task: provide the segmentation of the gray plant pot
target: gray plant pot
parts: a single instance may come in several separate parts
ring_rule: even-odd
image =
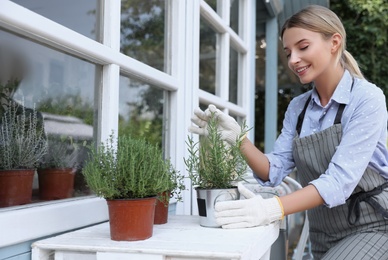
[[[204,227],[210,227],[217,228],[222,226],[217,224],[214,214],[214,207],[216,202],[223,201],[234,200],[238,200],[240,197],[237,187],[236,188],[222,189],[206,189],[196,188],[198,209],[200,218],[200,225]]]

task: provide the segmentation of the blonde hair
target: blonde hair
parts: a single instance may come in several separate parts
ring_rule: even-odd
[[[340,62],[341,66],[346,69],[354,76],[360,78],[364,78],[364,77],[359,67],[357,62],[354,58],[346,49],[346,32],[344,27],[341,21],[337,15],[329,9],[325,7],[317,5],[310,5],[295,14],[285,21],[281,31],[281,39],[286,29],[295,27],[300,28],[319,33],[323,36],[324,39],[329,39],[333,34],[338,33],[342,36],[342,44],[337,54],[337,63]]]

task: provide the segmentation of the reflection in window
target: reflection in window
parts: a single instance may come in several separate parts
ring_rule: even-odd
[[[0,52],[0,90],[2,103],[7,100],[11,103],[17,104],[30,110],[38,112],[38,117],[42,117],[46,141],[48,145],[48,151],[40,161],[36,168],[72,168],[77,167],[72,184],[72,190],[65,196],[54,195],[48,199],[40,194],[43,186],[37,172],[34,174],[30,202],[39,202],[45,200],[60,199],[70,197],[88,195],[89,193],[84,182],[81,171],[86,154],[86,145],[93,140],[93,117],[95,78],[96,72],[99,68],[95,65],[37,44],[4,31],[0,31],[0,50],[6,50]],[[54,190],[58,190],[66,181],[61,180]],[[3,106],[2,116],[7,110],[8,106]],[[2,131],[6,125],[2,124]],[[19,62],[14,67],[15,62]]]
[[[235,0],[231,0],[230,13],[230,26],[232,30],[238,34],[239,33],[238,29],[239,25],[239,2],[241,1]]]
[[[217,12],[217,0],[205,0],[205,1],[213,10]]]
[[[128,134],[136,138],[144,138],[151,143],[158,145],[162,147],[165,131],[164,122],[167,120],[163,120],[165,110],[166,112],[164,99],[165,91],[156,87],[136,80],[121,76],[120,79],[119,102],[119,135],[124,134]]]
[[[56,22],[90,38],[96,40],[98,39],[97,24],[97,13],[99,5],[99,0],[68,0],[64,1],[60,0],[11,0],[14,2],[30,10]]]
[[[165,38],[165,0],[121,0],[121,52],[133,58],[164,72]]]
[[[201,18],[200,25],[200,47],[199,80],[199,88],[212,94],[215,94],[215,90],[216,86],[215,87],[216,75],[216,34],[206,22]]]
[[[229,74],[229,101],[234,103],[237,104],[238,100],[238,52],[236,51],[232,48],[230,48],[230,55]]]

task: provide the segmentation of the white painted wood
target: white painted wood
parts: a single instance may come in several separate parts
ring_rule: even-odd
[[[198,67],[199,61],[197,51],[199,47],[199,10],[197,1],[186,1],[174,0],[172,1],[166,1],[166,10],[169,14],[166,23],[167,30],[166,34],[167,42],[167,60],[165,64],[167,65],[167,72],[178,79],[178,90],[169,92],[165,109],[168,110],[166,119],[168,127],[166,139],[166,153],[170,158],[176,169],[181,173],[187,175],[183,158],[187,156],[187,150],[185,144],[190,123],[190,118],[194,107],[198,106],[198,96],[197,92],[198,86]],[[183,202],[178,202],[176,210],[176,214],[191,214],[191,182],[187,177],[184,181],[187,189],[182,192]]]
[[[183,94],[184,105],[177,107],[180,120],[179,124],[180,130],[183,134],[182,139],[175,138],[175,143],[177,154],[175,155],[185,175],[188,176],[183,160],[183,158],[188,156],[188,154],[185,142],[189,134],[188,129],[191,124],[190,120],[193,112],[199,105],[199,56],[200,50],[199,51],[200,14],[199,0],[189,0],[191,1],[186,1],[185,10],[180,14],[185,16],[184,36],[185,37],[184,42],[185,50],[184,55],[179,64],[182,64],[183,76],[183,88],[179,89],[176,97],[181,99]],[[184,204],[182,210],[181,204],[177,204],[177,214],[198,214],[195,193],[193,187],[188,177],[185,180],[186,189],[183,194]]]
[[[54,255],[54,260],[97,260],[96,254],[92,253],[84,252],[85,253],[72,252],[56,251]],[[115,259],[113,258],[109,259],[111,260]]]
[[[120,67],[112,64],[113,65],[106,65],[103,67],[102,80],[102,87],[96,97],[99,108],[98,131],[97,142],[104,142],[109,139],[109,136],[113,134],[116,138],[118,135],[118,125],[119,103],[119,89],[120,71]]]
[[[269,249],[278,236],[279,228],[278,224],[273,224],[261,227],[238,229],[207,228],[199,226],[199,217],[193,216],[170,216],[166,225],[154,225],[153,236],[147,240],[127,242],[125,241],[111,241],[109,233],[109,224],[106,223],[64,234],[59,236],[35,242],[32,246],[33,248],[33,260],[39,259],[34,256],[40,254],[41,251],[52,252],[60,251],[63,256],[63,260],[73,260],[70,258],[66,258],[67,255],[87,253],[88,254],[92,253],[97,255],[97,260],[120,259],[131,259],[131,256],[139,256],[133,259],[146,259],[152,260],[173,259],[233,259],[248,260],[269,259]],[[39,260],[48,260],[48,258],[40,258]]]
[[[54,252],[52,251],[41,250],[38,248],[34,248],[30,251],[32,252],[31,256],[31,260],[48,259],[53,259],[54,255]]]
[[[218,47],[216,53],[216,90],[215,94],[223,100],[229,100],[229,79],[230,57],[230,39],[229,34],[217,34],[217,45]]]
[[[95,104],[98,106],[99,115],[97,125],[97,134],[96,138],[98,143],[107,141],[111,135],[117,138],[118,136],[118,126],[119,104],[119,92],[120,70],[120,66],[113,64],[103,65],[102,74],[102,83],[101,88],[97,88]],[[102,25],[103,29],[102,34],[102,43],[118,53],[120,50],[121,4],[121,0],[114,0],[112,1],[101,1],[102,7],[102,21],[104,21]]]
[[[120,21],[121,13],[121,0],[113,0],[109,1],[101,1],[103,13],[102,11],[102,21],[104,21],[102,25],[103,29],[102,36],[102,43],[116,51],[120,51],[120,37],[121,19]]]
[[[244,117],[248,116],[247,115],[247,111],[242,107],[230,102],[227,102],[221,98],[217,96],[211,94],[202,90],[199,90],[199,94],[200,102],[206,104],[213,104],[222,109],[227,109],[233,113],[233,115]]]
[[[217,12],[219,16],[220,16],[227,26],[231,25],[230,24],[230,7],[231,3],[230,0],[217,0]]]
[[[134,259],[149,260],[163,260],[166,258],[162,255],[151,254],[137,253],[121,253],[103,252],[97,252],[96,255],[96,260],[127,260],[131,259],[136,260]]]
[[[239,97],[238,103],[242,106],[246,113],[245,117],[246,123],[251,130],[248,134],[249,139],[254,143],[255,109],[255,97],[256,93],[255,78],[256,71],[255,66],[256,61],[255,59],[256,37],[256,0],[245,0],[239,2],[239,34],[246,45],[248,51],[240,57],[238,69],[239,69],[239,85],[238,89]]]
[[[43,203],[37,203],[26,206],[23,208],[15,209],[11,207],[0,210],[0,248],[11,245],[34,239],[38,237],[42,237],[86,226],[95,223],[102,222],[108,220],[108,214],[106,202],[104,199],[93,197],[84,197],[82,198],[76,198],[63,201]]]

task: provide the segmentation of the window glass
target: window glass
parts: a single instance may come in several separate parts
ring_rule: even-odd
[[[98,38],[98,28],[97,24],[99,0],[68,0],[64,1],[60,0],[11,0],[14,2],[28,9],[45,17],[69,28],[92,39],[97,40]]]
[[[239,23],[239,1],[237,0],[231,0],[230,17],[230,26],[237,34],[239,33],[238,29]]]
[[[13,114],[7,113],[17,106],[19,112],[28,111],[25,129],[39,129],[42,125],[44,132],[44,139],[48,145],[47,151],[36,166],[38,170],[34,173],[32,186],[29,199],[21,204],[31,203],[89,195],[81,172],[86,153],[87,145],[93,140],[93,131],[94,91],[97,80],[95,78],[100,67],[69,55],[59,52],[4,31],[0,30],[0,69],[1,121],[0,138],[7,129],[11,129],[4,116]],[[63,193],[44,196],[41,194],[47,185],[41,182],[39,171],[44,168],[72,168],[76,169],[70,180],[66,179],[49,185],[55,191],[63,187],[66,182],[70,182],[70,190],[64,196]],[[0,153],[3,162],[6,158],[16,159],[16,155]],[[36,125],[31,123],[30,116],[36,114],[38,119]],[[12,185],[0,180],[0,185],[10,186]],[[28,147],[27,142],[34,139],[30,138],[25,140],[24,147]],[[5,145],[7,139],[0,139],[0,144]],[[23,165],[17,165],[13,168],[23,168]],[[0,207],[11,206],[8,203]],[[2,189],[0,196],[5,194]],[[42,148],[30,149],[34,151]],[[20,128],[13,131],[21,130]]]
[[[216,70],[216,43],[217,39],[216,34],[212,28],[202,19],[200,21],[200,45],[199,78],[199,88],[212,94],[215,94]]]
[[[162,71],[165,71],[164,61],[165,51],[165,0],[121,0],[121,52],[133,58]]]
[[[119,102],[119,135],[124,134],[129,134],[136,138],[144,138],[151,143],[159,145],[162,149],[165,131],[164,123],[165,104],[165,91],[154,86],[146,83],[123,76],[121,76],[120,79]]]
[[[217,0],[205,0],[205,1],[213,10],[217,12]]]
[[[229,101],[234,103],[237,104],[238,98],[238,52],[236,51],[232,48],[230,48],[230,55],[229,74]]]

